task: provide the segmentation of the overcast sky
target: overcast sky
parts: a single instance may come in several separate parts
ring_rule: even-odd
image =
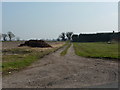
[[[59,35],[62,32],[66,32],[71,31],[75,33],[90,33],[101,32],[118,31],[118,3],[116,2],[3,2],[2,5],[2,31],[3,33],[7,33],[8,31],[12,31],[15,35],[20,37],[22,39],[56,39]]]

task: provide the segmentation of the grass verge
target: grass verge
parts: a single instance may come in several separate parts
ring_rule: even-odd
[[[105,58],[112,59],[116,59],[120,58],[120,56],[118,54],[118,43],[110,44],[105,43],[101,42],[99,43],[73,43],[73,46],[75,50],[76,55],[80,56],[96,58]]]
[[[70,48],[71,44],[72,43],[68,42],[65,44],[66,48],[59,54],[62,56],[66,55],[69,48]]]

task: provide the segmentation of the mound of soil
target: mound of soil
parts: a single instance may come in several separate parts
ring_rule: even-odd
[[[30,41],[26,41],[24,44],[20,44],[19,47],[24,46],[37,47],[43,47],[41,48],[46,47],[53,47],[44,41],[42,40],[28,40]]]

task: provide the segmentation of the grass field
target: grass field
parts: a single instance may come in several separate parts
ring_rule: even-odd
[[[75,51],[76,55],[87,57],[104,58],[112,58],[116,59],[120,58],[120,56],[118,56],[118,43],[109,44],[101,42],[97,43],[75,43],[73,44],[74,46]]]
[[[38,60],[44,56],[50,53],[55,51],[63,46],[63,43],[57,44],[55,43],[54,47],[52,48],[37,48],[25,47],[15,48],[3,49],[2,52],[2,71],[3,75],[5,75],[11,73],[11,72],[20,70],[30,65],[34,62]],[[14,46],[13,43],[12,45]]]

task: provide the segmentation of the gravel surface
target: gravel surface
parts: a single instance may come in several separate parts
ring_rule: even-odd
[[[57,51],[46,56],[34,63],[32,65],[21,71],[10,74],[12,75],[4,76],[3,79],[3,88],[84,88],[86,87],[99,85],[113,83],[118,81],[118,62],[113,60],[104,60],[100,59],[86,58],[75,55],[74,52],[73,46],[72,44],[68,51],[67,55],[63,56],[60,56],[60,52],[65,48],[60,49]]]

